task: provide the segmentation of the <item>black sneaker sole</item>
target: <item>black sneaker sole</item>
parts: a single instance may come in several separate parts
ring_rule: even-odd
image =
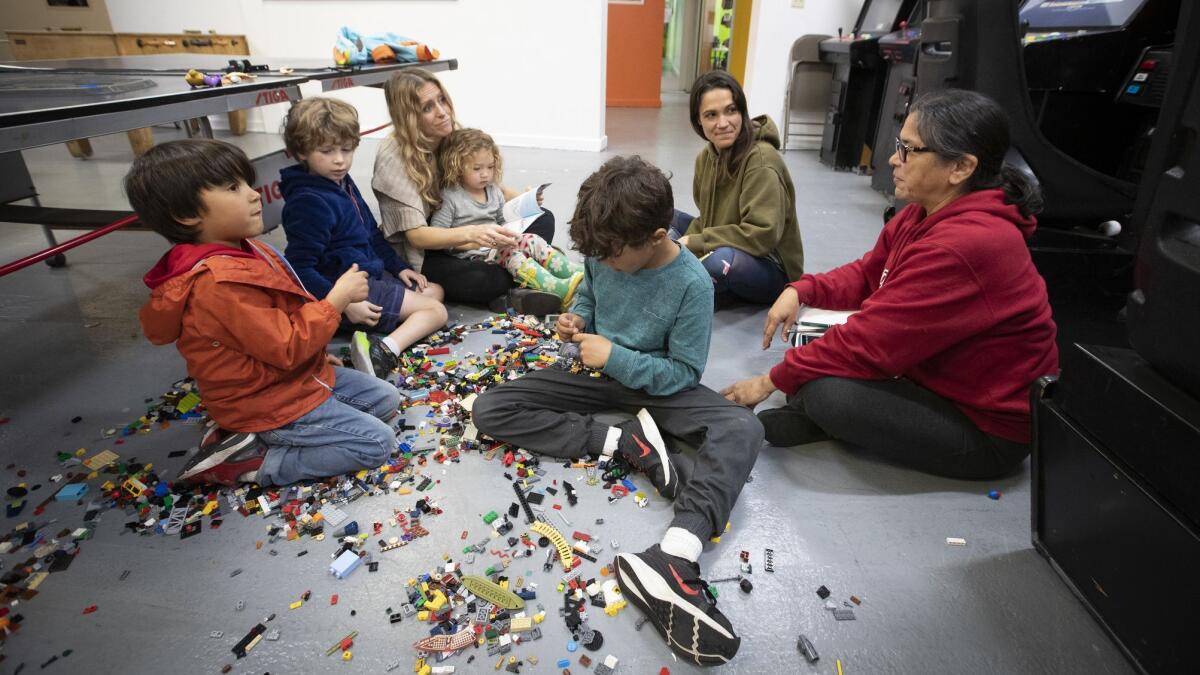
[[[673,590],[670,583],[635,554],[621,553],[616,558],[616,577],[624,597],[647,616],[671,649],[681,656],[700,665],[727,664],[740,646],[740,639],[715,622],[705,613]],[[702,652],[699,644],[728,639],[734,644],[729,657],[720,654]],[[660,616],[667,616],[667,625],[659,625]]]
[[[186,481],[221,464],[238,452],[252,445],[257,442],[257,436],[253,434],[247,434],[240,441],[227,447],[221,448],[207,455],[199,453],[191,458],[175,479],[178,481]]]

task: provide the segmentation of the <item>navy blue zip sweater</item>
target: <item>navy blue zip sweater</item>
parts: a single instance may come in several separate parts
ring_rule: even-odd
[[[298,164],[281,170],[281,190],[285,200],[282,219],[287,238],[285,255],[308,291],[318,298],[325,297],[339,277],[355,263],[374,280],[386,273],[393,274],[411,267],[388,244],[350,175],[346,175],[341,185],[326,178],[310,173]]]

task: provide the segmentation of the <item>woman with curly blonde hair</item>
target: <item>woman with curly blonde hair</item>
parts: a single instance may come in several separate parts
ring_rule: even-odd
[[[447,301],[484,305],[504,295],[514,284],[506,269],[480,260],[461,259],[445,252],[452,249],[473,248],[506,248],[518,243],[512,234],[493,222],[452,228],[432,228],[428,220],[441,203],[441,186],[437,157],[442,143],[458,126],[452,101],[439,80],[423,68],[401,70],[383,87],[394,130],[377,151],[372,187],[378,199],[381,217],[380,229],[394,248],[431,282],[438,283],[444,288]],[[554,216],[548,211],[526,230],[552,242],[554,231]],[[504,197],[508,199],[517,195],[504,187]],[[507,305],[520,310],[519,303],[510,300]]]

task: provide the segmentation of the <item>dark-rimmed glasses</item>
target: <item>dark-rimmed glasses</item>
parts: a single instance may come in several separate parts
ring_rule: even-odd
[[[905,144],[899,137],[895,137],[895,151],[898,155],[901,163],[906,163],[909,153],[916,153],[927,152],[932,149],[928,147],[917,147]]]

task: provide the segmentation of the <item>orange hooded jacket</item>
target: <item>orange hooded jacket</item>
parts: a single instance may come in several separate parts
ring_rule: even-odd
[[[282,427],[313,410],[330,396],[335,380],[334,370],[326,360],[326,346],[339,325],[340,313],[327,301],[318,301],[305,290],[280,254],[262,242],[244,240],[242,250],[220,245],[174,245],[144,279],[152,289],[150,299],[138,313],[145,335],[156,346],[174,342],[186,361],[188,374],[196,380],[211,418],[227,431],[258,432]]]

